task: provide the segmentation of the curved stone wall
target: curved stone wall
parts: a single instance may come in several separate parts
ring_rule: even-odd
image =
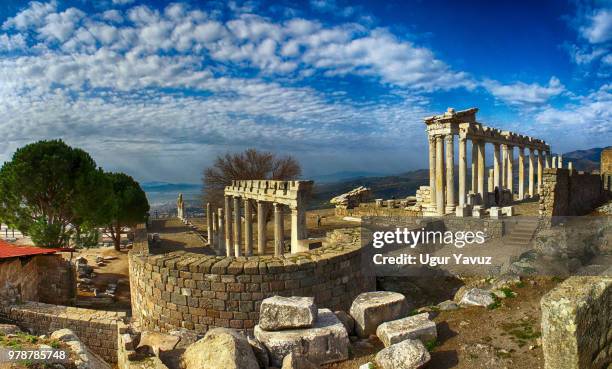
[[[314,296],[317,305],[335,310],[348,310],[353,300],[360,292],[375,290],[375,279],[370,276],[364,276],[361,269],[359,229],[332,231],[329,238],[330,244],[318,249],[277,258],[270,256],[239,257],[235,258],[203,255],[180,251],[159,255],[150,255],[141,247],[130,253],[129,262],[131,290],[132,314],[140,323],[143,329],[151,329],[167,332],[181,327],[203,333],[214,327],[230,327],[240,329],[252,329],[258,320],[260,304],[263,299],[275,295],[292,296]]]

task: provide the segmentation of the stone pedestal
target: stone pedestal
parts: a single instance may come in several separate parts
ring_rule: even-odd
[[[466,204],[467,205],[460,205],[456,207],[456,209],[455,213],[457,217],[467,217],[471,215],[472,206],[471,208],[471,206]]]

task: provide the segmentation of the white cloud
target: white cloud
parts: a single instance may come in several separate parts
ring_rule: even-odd
[[[522,82],[518,82],[511,84],[502,84],[499,82],[491,80],[486,80],[482,83],[485,88],[498,99],[512,105],[539,104],[544,104],[550,99],[561,94],[565,91],[565,87],[561,83],[559,79],[553,76],[549,81],[547,87],[536,83],[529,84]]]
[[[14,28],[22,31],[32,27],[38,27],[45,24],[45,19],[47,15],[55,12],[57,8],[57,4],[55,0],[47,3],[42,3],[34,1],[30,3],[28,7],[19,13],[14,17],[8,19],[3,25],[3,29],[7,29]]]
[[[594,44],[602,43],[612,41],[612,8],[610,9],[600,9],[594,12],[594,14],[588,17],[588,24],[580,28],[581,35],[591,43]]]
[[[26,48],[26,42],[24,37],[20,34],[10,35],[4,34],[0,34],[0,51],[9,51],[9,52],[18,50]]]

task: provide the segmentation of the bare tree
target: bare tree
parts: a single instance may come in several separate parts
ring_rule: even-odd
[[[277,156],[271,152],[261,151],[254,149],[248,149],[241,153],[227,153],[217,157],[212,167],[206,168],[203,174],[204,202],[209,202],[216,207],[222,206],[223,192],[225,187],[231,184],[231,180],[254,180],[259,179],[290,180],[298,178],[301,174],[301,167],[298,161],[294,158],[290,156]]]

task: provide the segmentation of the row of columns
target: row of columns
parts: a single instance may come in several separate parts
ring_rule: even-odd
[[[468,190],[467,177],[467,138],[459,136],[458,161],[459,181],[457,202],[455,198],[454,184],[455,180],[454,145],[454,134],[447,135],[437,135],[429,137],[429,164],[431,203],[435,206],[437,214],[453,213],[457,204],[462,207],[467,205],[467,194]],[[514,194],[514,146],[503,144],[493,143],[493,189],[497,188],[501,190],[507,189]],[[486,156],[484,140],[471,139],[472,143],[471,168],[471,191],[479,196],[483,205],[485,205],[488,189],[485,189],[485,180]],[[519,146],[518,168],[519,174],[518,193],[519,199],[525,198],[525,147]],[[535,194],[536,149],[530,148],[528,162],[529,171],[528,184],[528,193],[532,198]],[[538,149],[537,162],[537,187],[539,191],[542,185],[543,166],[550,167],[550,153]]]
[[[224,196],[224,208],[219,208],[217,213],[212,211],[211,205],[207,203],[207,220],[209,244],[215,246],[219,252],[223,252],[227,256],[244,256],[253,256],[253,217],[252,210],[253,200],[236,196]],[[291,238],[292,252],[301,251],[293,245],[299,245],[301,241],[307,238],[306,218],[305,211],[291,206]],[[274,219],[274,256],[281,256],[284,252],[284,221],[285,205],[278,203],[272,203]],[[256,201],[257,205],[257,254],[264,255],[267,241],[266,232],[266,201]],[[244,218],[244,234],[243,231],[241,214]],[[242,215],[241,208],[245,208]],[[241,246],[244,240],[244,248]]]

